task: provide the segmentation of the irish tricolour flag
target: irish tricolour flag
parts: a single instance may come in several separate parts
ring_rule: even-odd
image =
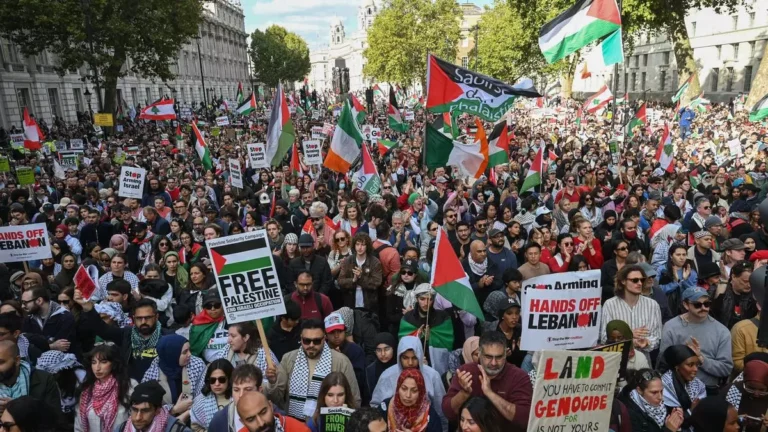
[[[766,117],[768,117],[768,95],[763,97],[753,106],[749,116],[749,120],[753,122],[760,121]]]
[[[617,4],[615,0],[580,0],[553,20],[545,24],[541,29],[539,35],[539,43],[541,51],[549,64],[561,59],[595,41],[615,32],[621,28],[621,18]]]
[[[363,136],[356,121],[353,116],[351,107],[349,101],[345,101],[339,117],[338,124],[334,132],[329,151],[324,161],[324,166],[338,173],[347,173],[351,165],[360,154],[360,150],[363,140]]]
[[[432,265],[431,285],[438,293],[458,308],[466,311],[477,317],[480,321],[484,321],[484,315],[469,281],[445,231],[440,227],[437,234]]]
[[[162,99],[142,109],[139,117],[140,119],[155,120],[171,120],[176,119],[176,114],[174,108],[174,99]]]

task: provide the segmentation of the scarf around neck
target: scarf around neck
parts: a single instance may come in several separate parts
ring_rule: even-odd
[[[289,378],[289,398],[288,415],[297,419],[304,420],[308,417],[304,412],[305,404],[309,402],[317,403],[317,399],[322,381],[326,376],[332,372],[332,354],[329,346],[325,344],[315,367],[313,375],[309,378],[309,362],[303,350],[299,349],[292,374]]]
[[[633,402],[638,405],[638,407],[654,420],[654,421],[659,427],[663,427],[665,420],[667,416],[666,407],[662,404],[658,406],[654,406],[647,402],[645,398],[643,398],[635,388],[630,393],[630,397]]]
[[[415,381],[419,391],[419,399],[414,405],[405,406],[402,402],[397,392],[391,399],[387,411],[388,423],[390,432],[395,432],[402,428],[410,430],[412,432],[422,432],[426,430],[429,420],[430,400],[428,396],[423,376],[418,369],[404,369],[397,381],[397,388],[400,388],[405,380],[410,378]]]
[[[136,358],[141,356],[141,353],[150,348],[156,347],[161,335],[161,327],[159,322],[157,322],[153,334],[148,338],[144,338],[139,332],[137,327],[133,327],[131,331],[131,338],[133,357]]]
[[[168,408],[162,407],[155,416],[151,425],[145,432],[164,432],[170,418]],[[131,420],[128,420],[125,425],[123,432],[137,432],[137,430],[134,426]]]
[[[468,261],[470,268],[472,272],[479,276],[483,276],[487,272],[488,261],[487,257],[482,263],[476,263],[470,256]]]
[[[91,389],[82,393],[79,411],[78,415],[84,432],[89,432],[88,412],[91,408],[100,419],[102,430],[110,431],[113,427],[119,407],[118,396],[118,384],[117,380],[114,376],[110,376],[107,380],[101,381],[96,381]]]
[[[19,373],[15,383],[10,387],[0,383],[0,397],[5,397],[15,399],[19,397],[29,395],[29,382],[31,370],[30,364],[24,360],[20,360]]]

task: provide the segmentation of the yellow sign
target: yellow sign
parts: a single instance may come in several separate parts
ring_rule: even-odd
[[[108,113],[95,113],[94,116],[94,125],[98,126],[113,127],[114,123],[112,114]]]

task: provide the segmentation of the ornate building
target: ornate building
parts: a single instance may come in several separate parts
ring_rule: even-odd
[[[130,72],[118,81],[117,96],[130,105],[151,103],[164,95],[175,97],[182,106],[196,104],[203,100],[203,86],[200,69],[201,59],[208,101],[212,96],[234,98],[239,81],[243,83],[244,89],[249,87],[249,67],[243,9],[237,0],[206,0],[204,4],[204,20],[199,29],[200,39],[193,39],[182,47],[172,70],[177,77],[174,81],[164,83],[160,81],[146,78]],[[76,70],[71,70],[62,77],[55,73],[56,55],[46,51],[32,57],[23,57],[17,47],[7,40],[0,38],[0,127],[9,128],[12,124],[20,128],[23,107],[27,107],[30,113],[51,123],[54,114],[70,122],[76,121],[76,111],[87,111],[86,90],[93,95],[91,106],[94,111],[98,111],[98,104],[94,86],[85,79],[89,72],[85,65]],[[130,67],[130,60],[125,67]]]

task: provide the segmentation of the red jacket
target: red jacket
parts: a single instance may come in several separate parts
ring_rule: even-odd
[[[582,254],[585,258],[591,269],[599,269],[602,267],[604,260],[602,253],[602,248],[600,242],[595,238],[593,238],[592,243],[594,249],[594,253],[590,253],[589,248],[585,248]],[[574,244],[574,248],[577,249],[582,242],[579,237],[573,237]]]
[[[301,297],[296,290],[291,295],[291,299],[301,307],[301,320],[314,319],[318,319],[322,320],[335,310],[330,300],[325,294],[317,293],[321,299],[322,307],[318,307],[315,300],[316,296],[314,291],[311,291],[307,297]]]

